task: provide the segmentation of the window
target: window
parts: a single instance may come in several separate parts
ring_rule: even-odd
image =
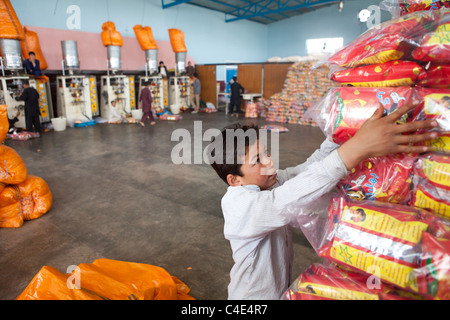
[[[328,38],[312,39],[308,39],[306,42],[307,51],[307,55],[315,55],[330,54],[334,53],[343,46],[343,39],[342,37],[338,37],[336,38]]]

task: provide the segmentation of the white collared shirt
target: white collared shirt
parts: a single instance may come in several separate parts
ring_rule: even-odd
[[[304,163],[293,168],[278,171],[277,182],[271,189],[262,191],[255,185],[229,187],[221,202],[223,214],[225,219],[224,232],[225,238],[229,240],[233,253],[234,265],[230,273],[230,283],[228,287],[228,299],[236,300],[249,299],[280,299],[291,283],[290,272],[293,259],[292,237],[289,224],[292,218],[282,213],[285,208],[294,202],[298,205],[306,205],[316,200],[333,189],[339,181],[347,175],[347,170],[337,151],[339,146],[327,140]]]

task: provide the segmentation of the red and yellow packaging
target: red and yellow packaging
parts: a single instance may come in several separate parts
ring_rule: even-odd
[[[423,211],[404,205],[385,203],[374,201],[353,201],[343,198],[335,198],[331,201],[328,213],[328,229],[323,245],[317,250],[320,256],[358,271],[369,274],[368,269],[377,267],[379,277],[383,281],[398,287],[418,293],[417,283],[412,277],[412,271],[419,266],[421,254],[420,245],[422,238],[422,233],[428,229],[430,221],[430,215]]]
[[[442,8],[450,8],[450,0],[399,0],[400,14],[405,15],[413,12],[422,11],[438,10]]]
[[[356,167],[352,169],[350,174],[344,179],[339,182],[338,186],[344,194],[353,199],[358,200],[375,200],[393,203],[407,203],[410,195],[412,180],[410,176],[417,157],[417,155],[399,154],[382,157],[370,158],[363,161]]]
[[[414,182],[414,186],[411,204],[416,207],[426,209],[434,213],[439,216],[450,219],[450,191],[443,189],[437,187],[431,184],[425,179],[419,179]]]
[[[423,244],[422,242],[423,257],[421,265],[421,268],[416,271],[416,275],[419,287],[419,292],[424,295],[432,297],[433,299],[446,300],[450,300],[450,240],[448,239],[437,238],[428,233],[424,232],[423,235]]]
[[[326,103],[329,103],[329,114],[324,130],[332,139],[336,144],[342,144],[355,135],[355,134],[365,121],[370,118],[377,109],[381,103],[385,109],[385,114],[389,114],[398,108],[412,101],[414,93],[414,89],[410,87],[395,87],[377,88],[357,87],[343,87],[331,89],[328,94]],[[399,120],[399,124],[411,121],[413,117],[412,111],[411,114],[406,115]]]
[[[438,65],[434,65],[430,66],[426,72],[424,77],[417,82],[417,86],[419,86],[440,89],[450,89],[450,64],[440,64]]]
[[[414,174],[419,176],[424,179],[425,179],[431,184],[437,187],[448,190],[450,191],[450,157],[449,155],[434,153],[428,153],[419,156],[417,161],[414,165]]]
[[[450,133],[450,90],[440,89],[432,89],[428,88],[418,87],[416,90],[418,97],[422,104],[417,108],[418,112],[417,113],[416,120],[423,120],[432,119],[437,121],[439,126],[436,130],[445,133]]]
[[[416,82],[426,76],[425,70],[415,62],[409,61],[396,60],[384,63],[357,67],[336,72],[331,75],[330,79],[338,82],[344,85],[350,85],[356,87],[387,87],[410,86],[414,86]]]
[[[438,20],[440,18],[438,26],[434,32],[428,32],[424,37],[420,44],[412,53],[412,57],[417,60],[426,61],[432,61],[435,63],[450,63],[450,12],[448,10],[440,12],[436,10],[435,16]]]

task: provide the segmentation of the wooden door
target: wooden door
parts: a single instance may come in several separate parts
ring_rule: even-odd
[[[216,80],[216,65],[196,65],[196,69],[198,76],[199,81],[200,79],[201,85],[201,92],[200,97],[205,103],[210,102],[214,104],[217,108],[217,96],[216,89],[217,91]]]
[[[265,63],[264,66],[264,92],[263,97],[269,99],[273,95],[282,91],[287,75],[289,69],[292,65],[292,63]]]
[[[263,88],[262,87],[262,64],[247,64],[245,65],[238,65],[238,70],[237,75],[238,81],[244,88],[249,93],[262,93]]]

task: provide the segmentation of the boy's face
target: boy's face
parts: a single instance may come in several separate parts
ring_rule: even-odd
[[[242,176],[234,176],[236,180],[234,186],[253,185],[257,185],[262,190],[268,189],[276,183],[276,170],[273,166],[274,164],[270,156],[266,152],[265,146],[259,142],[249,146],[246,152],[244,162],[241,167]]]

